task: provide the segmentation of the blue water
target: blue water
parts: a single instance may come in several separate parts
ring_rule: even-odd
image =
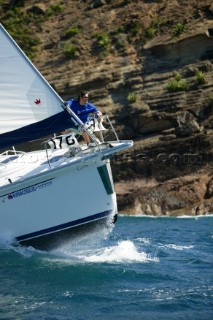
[[[120,216],[118,221],[114,227],[109,233],[105,232],[73,242],[63,248],[49,253],[21,247],[13,248],[2,240],[0,246],[0,319],[49,319],[116,320],[120,319],[137,320],[167,319],[184,320],[188,319],[206,320],[213,319],[213,217],[186,218],[162,218],[124,217]]]

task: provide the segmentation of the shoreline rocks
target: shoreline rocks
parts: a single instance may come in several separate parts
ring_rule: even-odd
[[[198,175],[185,176],[182,178],[176,178],[160,184],[153,181],[151,186],[145,178],[143,181],[130,181],[128,189],[125,182],[120,182],[115,184],[115,188],[117,193],[118,211],[124,214],[163,216],[177,216],[188,215],[195,216],[200,215],[213,214],[213,196],[209,197],[212,191],[212,184],[213,178],[205,174]]]

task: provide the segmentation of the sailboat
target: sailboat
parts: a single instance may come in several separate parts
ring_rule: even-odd
[[[74,112],[65,103],[36,68],[0,23],[0,165],[0,237],[21,245],[33,247],[40,250],[50,250],[65,244],[75,237],[88,232],[94,232],[112,224],[117,214],[117,204],[110,164],[110,159],[113,154],[133,146],[132,140],[119,140],[115,130],[109,118],[105,116],[104,124],[91,117],[89,125],[85,126]],[[42,140],[41,147],[28,152],[19,150],[20,145],[24,146],[31,141],[34,146]],[[89,146],[82,141],[79,134],[83,131],[88,132],[92,142]],[[71,132],[64,134],[58,134],[71,127]]]

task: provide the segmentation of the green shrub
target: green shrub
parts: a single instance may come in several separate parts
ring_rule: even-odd
[[[151,39],[155,37],[156,35],[160,33],[160,27],[164,22],[165,24],[165,19],[161,19],[158,17],[156,18],[154,18],[146,29],[144,30],[143,31],[141,35],[141,41],[144,43],[146,43],[146,41]]]
[[[182,77],[180,73],[176,73],[175,75],[175,79],[178,83],[182,78]]]
[[[129,93],[127,99],[129,103],[134,103],[136,100],[136,95],[133,91],[132,93]]]
[[[196,75],[196,79],[198,83],[198,84],[202,84],[206,83],[205,74],[201,71],[197,71],[195,75]]]
[[[180,73],[176,73],[174,78],[169,81],[167,85],[166,89],[171,92],[181,91],[185,91],[188,90],[188,86],[189,87],[187,82],[184,78],[183,80],[182,77]]]
[[[22,12],[20,8],[16,7],[12,10],[8,10],[4,11],[4,15],[2,16],[1,21],[3,25],[9,33],[14,39],[24,52],[30,59],[33,59],[36,55],[38,51],[38,47],[40,43],[40,39],[39,39],[34,31],[30,28],[29,29],[29,24],[32,23],[33,19],[35,19],[32,13],[28,13]]]
[[[141,29],[141,24],[137,19],[136,21],[132,21],[128,26],[127,30],[128,32],[131,36],[135,36],[140,33]]]
[[[64,38],[67,39],[68,39],[76,35],[80,32],[80,29],[77,27],[72,27],[67,30],[65,32]]]
[[[0,14],[4,13],[3,12],[3,0],[0,0]]]
[[[179,36],[184,32],[186,31],[185,26],[181,23],[179,22],[177,23],[173,26],[172,31],[174,36]]]
[[[156,32],[156,29],[151,26],[149,26],[145,31],[144,35],[146,39],[151,39],[155,36]]]
[[[74,58],[76,53],[77,48],[76,47],[75,45],[66,43],[65,45],[64,43],[63,50],[63,51],[66,57],[69,58]]]
[[[185,79],[181,79],[177,81],[175,78],[173,79],[171,79],[168,83],[166,87],[166,89],[170,92],[183,91],[187,91],[189,86],[188,85],[187,81]]]
[[[59,14],[63,12],[64,8],[64,6],[62,4],[58,3],[59,4],[54,4],[50,5],[48,9],[47,10],[47,15],[50,16],[54,15],[55,14]]]
[[[110,41],[110,40],[107,34],[103,33],[98,33],[94,35],[93,38],[95,38],[99,47],[106,49]]]

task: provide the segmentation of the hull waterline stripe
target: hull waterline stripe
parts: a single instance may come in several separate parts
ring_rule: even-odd
[[[92,221],[101,219],[108,216],[112,213],[112,210],[108,210],[94,215],[83,218],[73,221],[56,226],[38,231],[24,235],[16,237],[17,240],[20,241],[27,240],[38,237],[44,235],[56,232],[76,226],[83,224],[85,224]]]

